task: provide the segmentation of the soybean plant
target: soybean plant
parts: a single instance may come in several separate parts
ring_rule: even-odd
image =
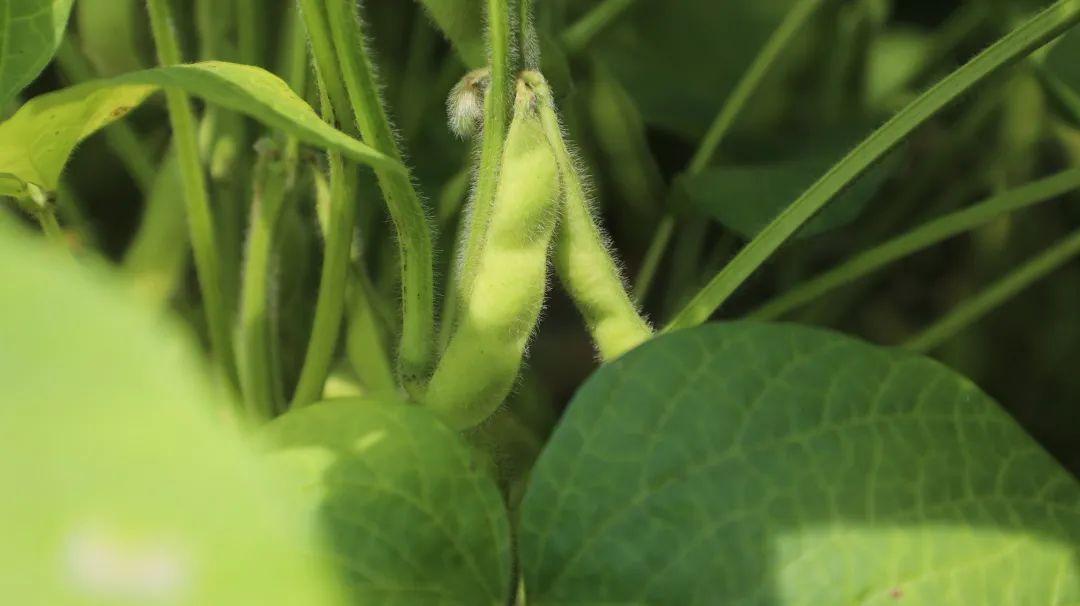
[[[1080,0],[942,0],[921,11],[891,0],[369,0],[0,0],[0,197],[16,202],[0,214],[0,484],[15,497],[0,498],[0,602],[15,604],[345,605],[802,604],[1012,605],[1080,603],[1080,504],[1075,409],[1080,241],[1074,199],[1080,185]],[[1013,416],[956,369],[964,369],[1019,414]]]

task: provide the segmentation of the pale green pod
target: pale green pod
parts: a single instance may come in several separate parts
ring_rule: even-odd
[[[544,133],[535,94],[525,82],[519,82],[513,118],[506,141],[495,202],[472,288],[465,293],[457,324],[429,385],[426,403],[452,427],[463,429],[479,424],[494,412],[510,392],[519,372],[527,343],[538,321],[546,290],[548,250],[555,230],[560,195],[557,161]]]
[[[639,313],[625,287],[619,268],[610,251],[606,240],[592,215],[582,177],[566,145],[549,89],[542,75],[533,71],[523,72],[522,78],[528,81],[541,99],[540,114],[545,134],[555,154],[564,194],[563,210],[556,238],[554,261],[559,278],[580,311],[603,360],[612,360],[652,337],[652,329]]]

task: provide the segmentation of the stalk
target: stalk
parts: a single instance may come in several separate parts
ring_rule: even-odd
[[[321,397],[339,335],[344,312],[346,286],[352,239],[356,218],[356,170],[347,170],[342,156],[336,152],[327,152],[330,174],[330,206],[324,232],[325,243],[319,290],[311,333],[300,376],[291,401],[291,407],[300,407],[313,403]],[[337,124],[336,116],[348,111],[348,102],[344,88],[341,84],[340,70],[331,40],[329,28],[320,0],[300,0],[298,6],[301,11],[313,55],[323,117],[329,124]],[[350,136],[357,133],[356,126],[349,121],[340,125]]]
[[[480,254],[484,244],[496,192],[504,141],[507,129],[510,105],[511,42],[509,9],[505,0],[487,0],[487,33],[491,83],[484,100],[484,115],[479,164],[473,194],[462,231],[465,241],[456,275],[456,282],[451,285],[442,325],[443,339],[452,331],[457,320],[458,307],[472,287]]]
[[[237,360],[241,390],[245,404],[252,415],[270,418],[278,407],[277,396],[281,391],[275,384],[279,377],[273,362],[273,328],[270,309],[273,260],[277,227],[286,198],[288,177],[285,164],[277,155],[277,150],[262,151],[255,170],[255,191],[251,211],[240,301],[240,310],[237,329]]]
[[[235,382],[236,370],[234,365],[230,332],[230,315],[225,302],[221,272],[220,258],[202,165],[200,160],[193,112],[189,97],[178,89],[166,87],[165,91],[174,140],[181,167],[188,220],[197,274],[203,298],[213,356],[230,382]],[[147,0],[153,36],[160,64],[167,66],[181,63],[182,60],[167,0]]]
[[[418,194],[409,174],[377,168],[375,172],[397,232],[402,280],[402,328],[398,354],[398,372],[404,387],[415,397],[419,395],[430,371],[434,342],[434,289],[432,239],[431,231]],[[364,41],[363,23],[350,0],[325,0],[330,32],[354,118],[365,141],[377,150],[400,162],[402,155],[396,143],[390,121],[381,99],[372,61]]]

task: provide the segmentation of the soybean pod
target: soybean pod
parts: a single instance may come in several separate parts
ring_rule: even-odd
[[[602,360],[606,361],[614,359],[650,338],[654,331],[639,313],[624,284],[620,270],[613,257],[606,240],[592,214],[582,177],[567,147],[549,88],[542,75],[534,71],[525,71],[522,75],[532,86],[540,98],[540,115],[545,135],[555,155],[562,184],[564,199],[561,219],[556,237],[554,257],[555,266],[561,282],[573,299],[584,319]]]
[[[455,429],[465,429],[480,423],[494,412],[510,392],[519,372],[527,343],[537,324],[546,291],[548,251],[555,231],[560,195],[557,161],[544,133],[538,110],[542,103],[528,83],[519,80],[512,121],[505,143],[496,194],[484,243],[477,260],[477,269],[471,288],[464,293],[456,324],[430,383],[425,403]]]

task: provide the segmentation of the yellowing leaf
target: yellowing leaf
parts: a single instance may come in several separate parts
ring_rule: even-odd
[[[176,87],[216,105],[246,114],[270,127],[286,132],[309,144],[339,151],[356,162],[395,169],[403,169],[399,163],[328,125],[280,79],[261,68],[222,62],[204,62],[135,72],[110,79],[90,82],[40,96],[23,105],[11,118],[0,125],[0,173],[6,173],[50,191],[55,190],[65,164],[79,142],[121,117],[162,87]]]

